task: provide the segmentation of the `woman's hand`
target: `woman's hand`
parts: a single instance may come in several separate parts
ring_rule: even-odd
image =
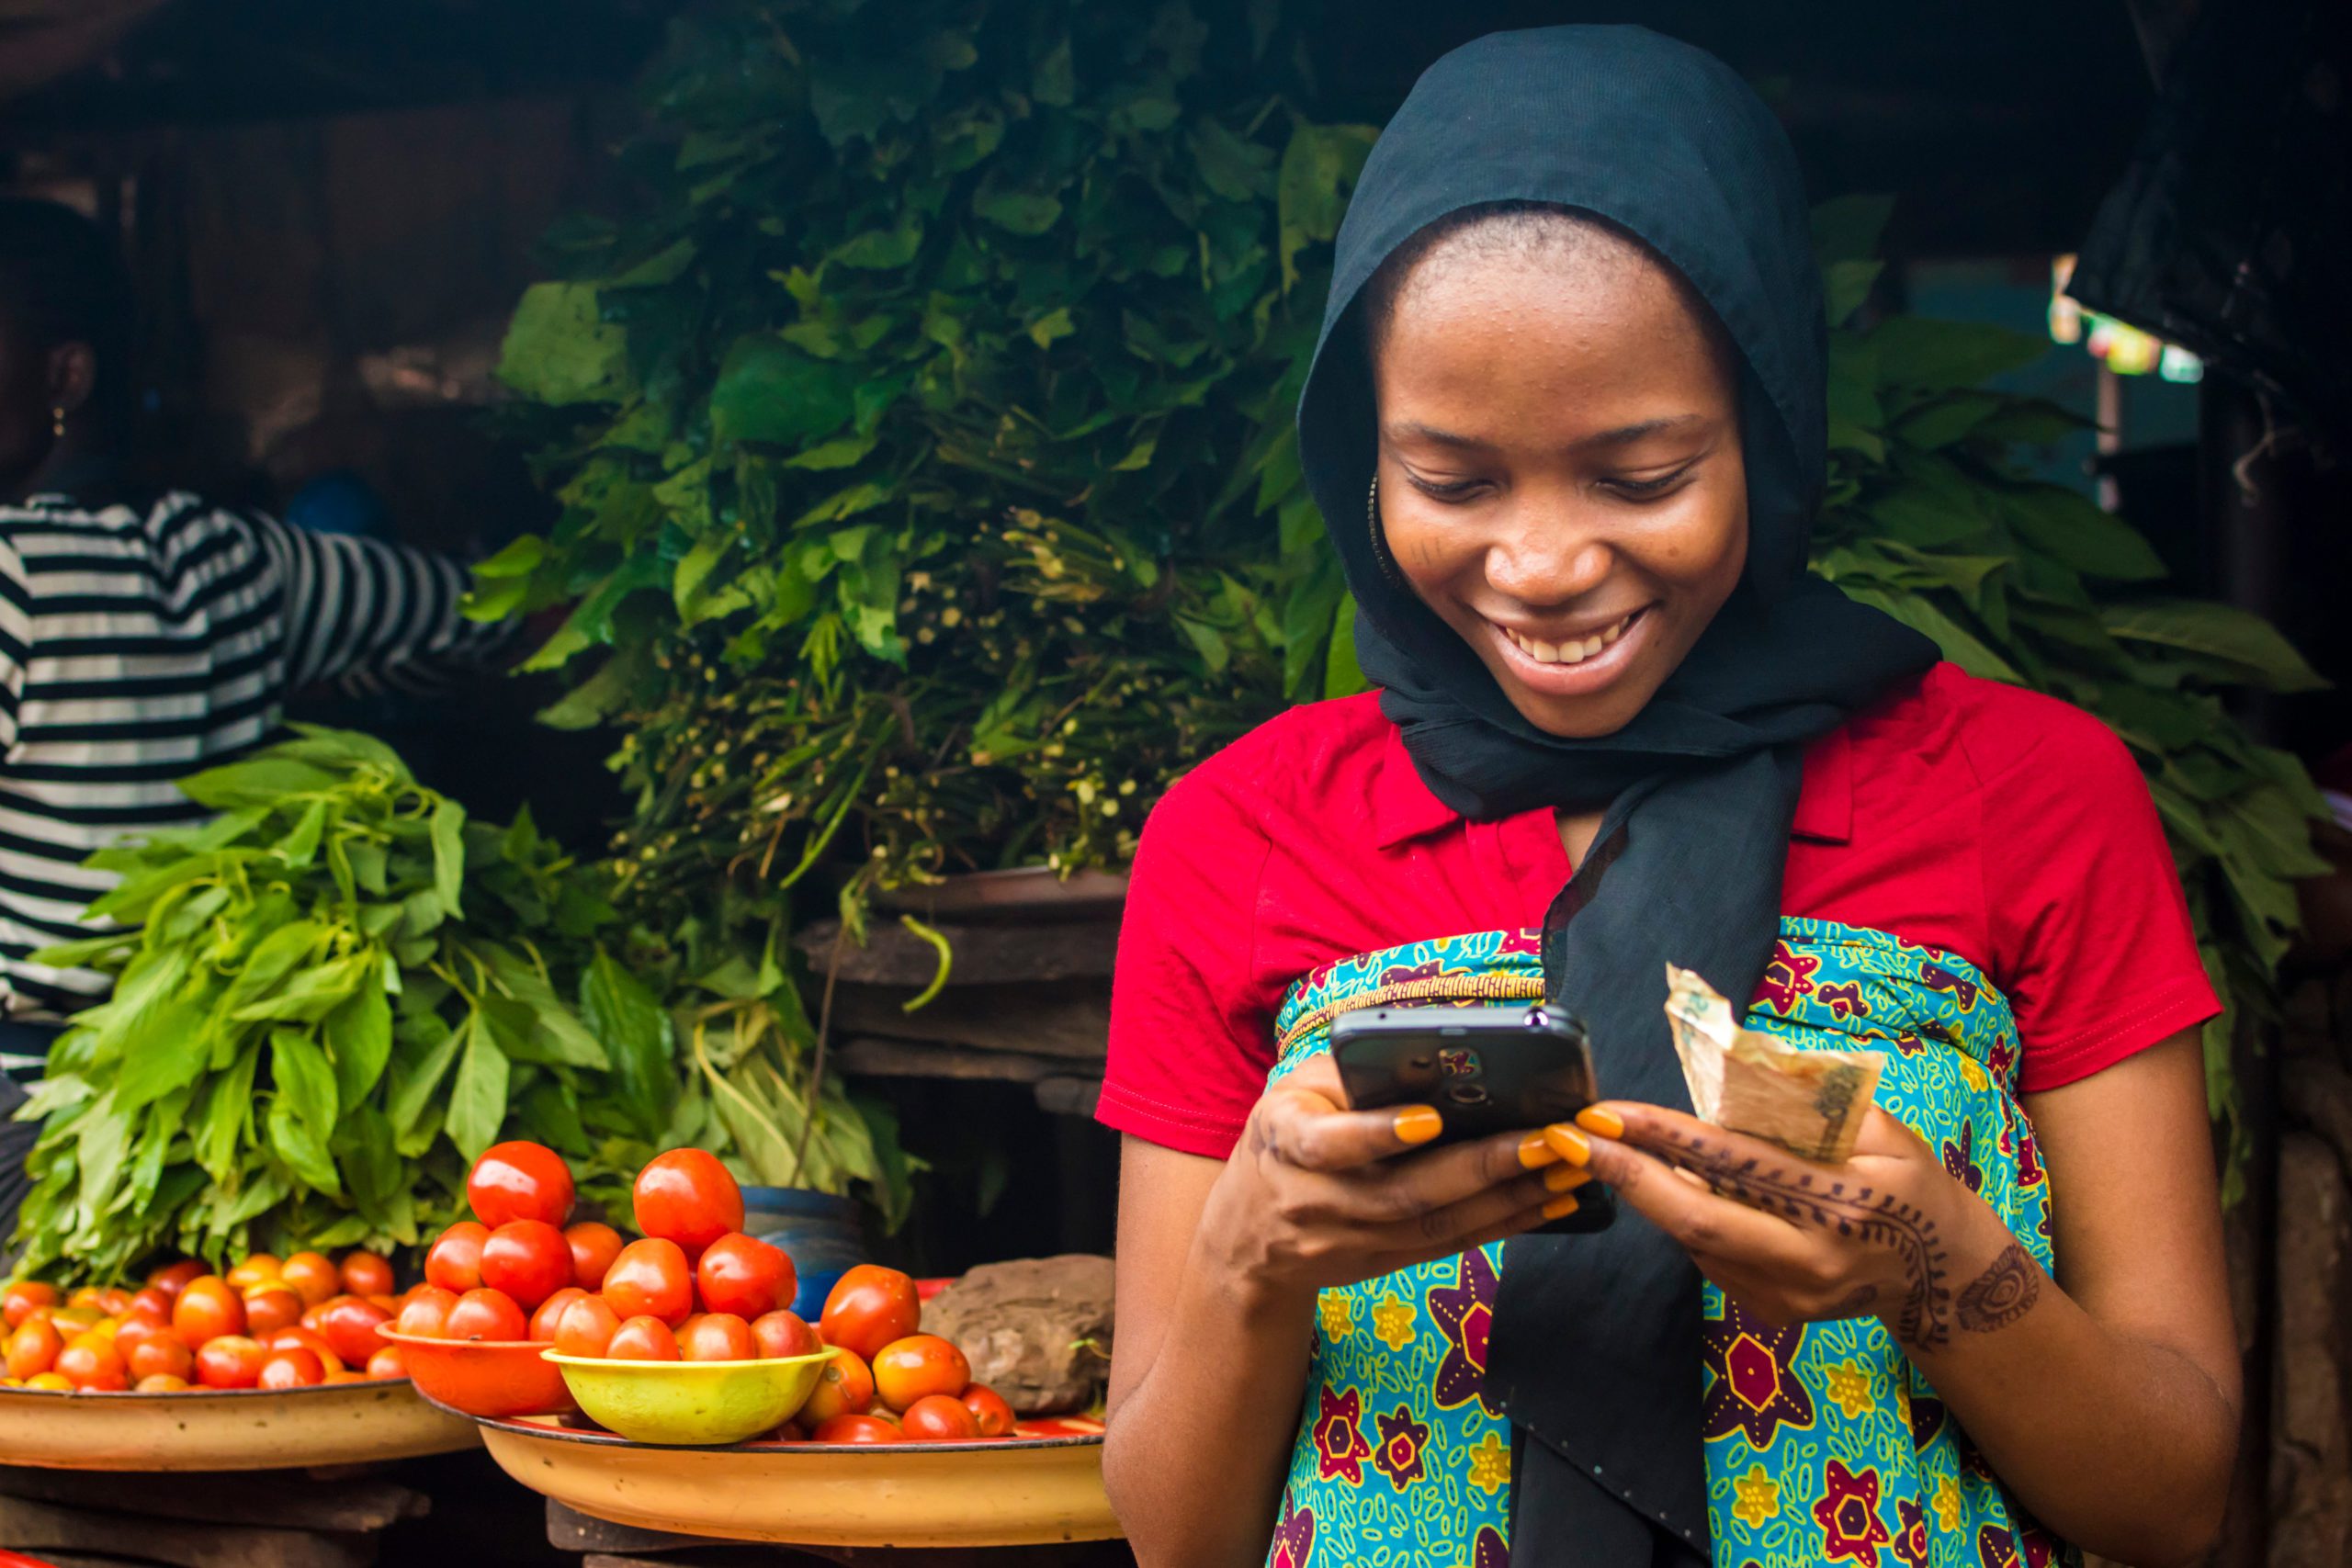
[[[2035,1304],[2045,1277],[1986,1206],[1952,1179],[1923,1139],[1882,1110],[1871,1109],[1850,1159],[1834,1167],[1808,1161],[1774,1145],[1661,1107],[1619,1100],[1591,1107],[1577,1117],[1578,1128],[1550,1128],[1545,1134],[1570,1163],[1578,1162],[1687,1250],[1701,1270],[1745,1312],[1774,1325],[1877,1314],[1907,1348],[1930,1351],[1947,1342],[1953,1327],[1988,1331],[2020,1317]]]
[[[1509,1134],[1416,1153],[1442,1129],[1437,1111],[1426,1106],[1351,1111],[1331,1061],[1319,1056],[1267,1090],[1258,1103],[1210,1196],[1197,1234],[1215,1270],[1252,1294],[1286,1302],[1455,1253],[1534,1227],[1574,1208],[1573,1190],[1590,1176],[1558,1160],[1540,1133]]]

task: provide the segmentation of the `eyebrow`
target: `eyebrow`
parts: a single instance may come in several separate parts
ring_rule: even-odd
[[[1600,432],[1571,444],[1568,449],[1577,450],[1628,445],[1645,437],[1703,423],[1702,415],[1691,413],[1653,419]],[[1464,449],[1485,449],[1490,445],[1481,439],[1408,420],[1388,426],[1393,437]]]

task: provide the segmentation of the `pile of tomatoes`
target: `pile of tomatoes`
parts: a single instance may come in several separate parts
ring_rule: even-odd
[[[831,1357],[816,1390],[779,1438],[830,1442],[962,1441],[1011,1435],[1015,1415],[1003,1398],[987,1385],[971,1381],[967,1358],[950,1339],[920,1332],[921,1304],[914,1280],[901,1271],[862,1264],[844,1272],[827,1298],[817,1329]]]
[[[210,1389],[281,1389],[403,1377],[401,1355],[378,1334],[401,1306],[389,1260],[367,1252],[351,1252],[338,1263],[317,1252],[300,1252],[284,1258],[254,1253],[220,1276],[197,1260],[177,1261],[154,1270],[139,1291],[85,1288],[62,1300],[55,1286],[34,1280],[13,1281],[0,1294],[0,1319],[6,1324],[2,1385],[92,1393],[175,1393],[196,1387]]]

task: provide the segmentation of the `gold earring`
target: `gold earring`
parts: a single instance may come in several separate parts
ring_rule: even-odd
[[[61,437],[65,434],[67,412],[61,403],[52,407],[52,436]]]

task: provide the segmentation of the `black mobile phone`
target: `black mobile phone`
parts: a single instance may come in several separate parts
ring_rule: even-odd
[[[1457,1142],[1566,1121],[1599,1097],[1588,1034],[1579,1020],[1539,1005],[1524,1009],[1435,1007],[1361,1010],[1344,1013],[1331,1026],[1332,1055],[1351,1107],[1359,1109],[1417,1103],[1434,1107],[1445,1125],[1435,1144]],[[1544,1234],[1594,1232],[1607,1227],[1614,1218],[1613,1201],[1604,1189],[1589,1185],[1578,1190],[1578,1210],[1541,1228]]]

